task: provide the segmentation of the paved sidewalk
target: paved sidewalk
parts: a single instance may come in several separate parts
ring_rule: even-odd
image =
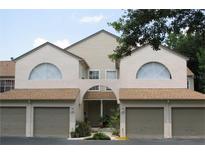
[[[113,141],[106,140],[108,141],[103,141],[81,140],[70,140],[59,138],[35,138],[9,137],[3,137],[1,138],[0,139],[0,144],[3,145],[205,145],[205,139],[135,139],[123,141],[117,141],[111,140]]]

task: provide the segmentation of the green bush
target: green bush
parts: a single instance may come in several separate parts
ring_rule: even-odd
[[[112,134],[115,135],[119,136],[120,128],[120,110],[118,107],[117,109],[112,111],[112,114],[110,118],[109,126],[112,128],[113,128],[113,130]]]
[[[106,115],[104,115],[100,120],[102,124],[103,129],[105,127],[109,127],[110,120],[110,116]]]
[[[119,136],[120,132],[119,134],[119,130],[115,130],[115,128],[112,132],[112,135]]]
[[[88,138],[87,140],[111,140],[110,137],[105,134],[101,132],[99,132],[95,134],[94,135],[92,138]]]
[[[88,122],[77,122],[76,125],[75,131],[73,132],[71,132],[71,137],[73,138],[84,137],[92,135],[91,134],[91,128]]]

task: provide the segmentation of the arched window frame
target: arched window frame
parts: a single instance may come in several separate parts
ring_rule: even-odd
[[[32,80],[61,80],[62,78],[62,74],[60,69],[55,65],[51,63],[41,63],[37,65],[36,65],[31,71],[29,75],[29,78],[27,79]],[[55,68],[59,74],[59,78],[53,78],[53,79],[51,78],[47,79],[49,78],[43,79],[31,79],[32,75],[33,72],[34,74],[34,71],[39,67],[43,65],[49,65],[54,67],[52,68]]]
[[[136,79],[143,80],[171,80],[172,78],[172,76],[168,68],[163,64],[159,62],[153,61],[151,62],[149,62],[142,65],[138,70],[136,74]],[[143,67],[147,65],[151,64],[154,63],[158,64],[162,66],[166,69],[169,74],[169,78],[165,79],[153,79],[155,78],[151,79],[146,79],[140,78],[138,77],[140,72],[143,68]]]

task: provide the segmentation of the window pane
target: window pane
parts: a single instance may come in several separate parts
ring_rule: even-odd
[[[99,86],[95,86],[89,89],[90,90],[95,90],[93,91],[99,90]]]
[[[155,80],[160,80],[158,79],[162,80],[171,79],[171,75],[166,67],[165,67],[161,64],[160,63],[152,62],[153,63],[149,63],[142,66],[139,70],[137,74],[137,78],[140,79]]]
[[[45,64],[41,64],[34,68],[31,73],[29,79],[32,80],[55,80],[62,79],[62,75],[60,71],[55,65],[47,63],[43,63]]]
[[[89,79],[99,79],[99,71],[89,71]]]
[[[8,91],[12,89],[14,89],[14,80],[0,80],[0,92],[3,92]]]
[[[117,75],[116,71],[107,71],[106,76],[107,79],[117,79]]]

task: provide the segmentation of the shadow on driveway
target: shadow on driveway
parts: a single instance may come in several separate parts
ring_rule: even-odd
[[[101,140],[96,141],[88,140],[70,140],[59,138],[40,138],[34,137],[36,138],[18,137],[1,137],[0,140],[0,144],[3,145],[205,145],[205,139],[134,139],[123,141],[105,141]]]

